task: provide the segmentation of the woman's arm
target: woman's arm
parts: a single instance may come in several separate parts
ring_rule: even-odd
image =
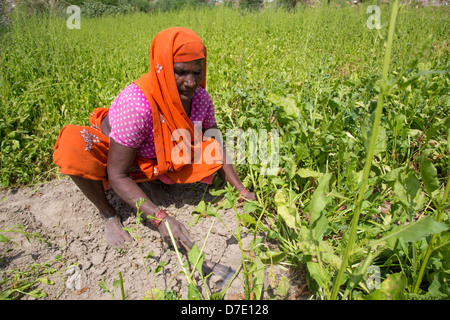
[[[108,154],[107,168],[108,180],[115,193],[128,204],[133,207],[136,207],[136,203],[143,197],[145,201],[140,208],[143,212],[143,216],[145,217],[149,215],[153,216],[157,213],[159,209],[147,196],[129,175],[129,168],[133,165],[136,155],[137,150],[117,143],[111,138],[110,141],[110,148]]]
[[[128,174],[130,168],[133,164],[136,156],[136,149],[124,146],[116,142],[111,137],[107,166],[108,180],[115,193],[129,205],[136,208],[136,203],[142,198],[146,200],[140,207],[143,217],[147,218],[155,216],[159,209],[147,196],[136,183]],[[181,242],[188,245],[191,243],[188,232],[184,226],[175,219],[167,215],[163,220],[169,223],[173,235],[179,246]],[[164,223],[160,223],[158,229],[164,240],[170,242],[170,236]]]
[[[245,189],[245,188],[238,176],[232,163],[227,154],[223,141],[218,141],[222,147],[223,155],[223,167],[218,171],[220,175],[225,181],[230,183],[236,190],[241,191]],[[243,196],[248,200],[254,200],[257,198],[253,192],[248,192]],[[210,129],[214,129],[218,131],[216,122],[214,125],[204,131]]]

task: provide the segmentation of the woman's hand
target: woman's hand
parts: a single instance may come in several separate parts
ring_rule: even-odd
[[[256,194],[250,191],[246,188],[243,188],[239,193],[240,197],[239,202],[242,202],[246,200],[249,201],[255,201],[256,199]]]
[[[255,193],[251,192],[249,192],[246,196],[242,197],[246,200],[250,201],[254,201],[256,200],[256,196]]]
[[[179,249],[184,248],[188,252],[194,244],[191,240],[188,232],[185,226],[174,218],[167,215],[158,226],[158,230],[162,236],[163,240],[169,244],[172,244],[172,242],[166,223],[169,225],[171,232],[176,243]]]

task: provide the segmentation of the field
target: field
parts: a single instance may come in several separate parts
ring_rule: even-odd
[[[257,193],[257,201],[236,209],[236,196],[227,188],[217,186],[209,191],[225,200],[219,203],[200,199],[197,207],[186,214],[200,224],[204,215],[220,219],[219,211],[226,208],[236,217],[237,231],[229,231],[240,245],[240,232],[256,235],[238,254],[242,257],[242,296],[246,299],[261,299],[270,288],[275,299],[287,298],[287,288],[298,281],[291,276],[305,271],[304,285],[311,299],[450,299],[449,174],[450,170],[449,65],[449,9],[445,7],[416,8],[402,5],[397,15],[396,4],[380,6],[381,29],[367,27],[367,6],[331,6],[301,7],[291,13],[276,9],[246,12],[221,7],[152,14],[134,14],[81,19],[81,29],[67,29],[65,17],[15,17],[9,30],[1,36],[0,77],[0,112],[2,211],[6,217],[11,191],[63,178],[52,163],[53,147],[60,129],[66,124],[88,124],[89,115],[95,107],[108,107],[122,88],[147,71],[151,39],[162,29],[176,25],[191,28],[199,34],[208,49],[207,89],[215,103],[219,130],[279,130],[278,144],[271,140],[268,148],[279,155],[279,170],[276,175],[263,175],[261,170],[268,164],[243,161],[236,169],[247,187]],[[0,239],[8,244],[9,220],[0,221]],[[14,296],[5,275],[0,289]],[[274,267],[285,271],[281,281],[275,281]],[[6,260],[9,248],[2,255]],[[253,156],[247,151],[246,160]]]

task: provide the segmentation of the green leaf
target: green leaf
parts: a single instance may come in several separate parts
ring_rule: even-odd
[[[134,231],[132,227],[122,227],[122,229],[128,232],[131,236],[131,237],[135,238]]]
[[[378,155],[378,154],[386,151],[387,147],[387,141],[388,141],[387,137],[386,128],[382,126],[381,125],[378,129],[378,133],[376,143],[374,149],[374,156]],[[363,137],[366,149],[367,150],[369,150],[369,146],[371,137],[371,130],[372,130],[370,126],[364,126],[361,131],[363,131],[361,133]]]
[[[154,251],[152,251],[148,253],[146,257],[144,257],[145,260],[149,260],[147,259],[154,257]]]
[[[220,221],[221,219],[220,215],[214,210],[214,208],[210,205],[209,205],[206,212],[206,215],[211,217],[215,217],[219,219]]]
[[[177,295],[175,291],[173,290],[166,290],[168,289],[164,290],[164,300],[177,300]]]
[[[404,292],[407,284],[407,278],[402,274],[400,273],[390,274],[390,276],[380,284],[380,288],[371,293],[372,294],[361,297],[365,300],[404,300],[405,296]]]
[[[165,261],[160,261],[157,267],[155,268],[154,273],[155,274],[161,271],[162,268],[167,265],[167,262]]]
[[[193,268],[197,269],[200,274],[202,273],[202,266],[204,259],[204,253],[199,250],[197,244],[194,244],[194,245],[188,253],[189,262],[192,264]]]
[[[223,290],[218,292],[213,292],[210,296],[210,300],[223,300],[224,295],[225,297],[226,291],[227,290]]]
[[[310,261],[308,262],[307,263],[307,268],[312,278],[316,281],[319,286],[324,288],[329,286],[329,283],[331,279],[331,276],[327,269],[320,266],[318,262],[314,262]]]
[[[420,210],[423,205],[424,197],[421,192],[421,188],[420,181],[412,171],[408,172],[408,173],[400,175],[399,180],[395,181],[394,186],[395,193],[400,201],[410,212],[412,210],[416,211]]]
[[[193,213],[197,213],[201,214],[205,213],[206,209],[206,204],[204,200],[201,200],[198,205],[194,208]]]
[[[333,248],[331,244],[323,240],[317,241],[313,239],[310,231],[306,228],[302,228],[298,234],[297,245],[298,250],[305,255],[315,255],[319,252],[322,262],[329,265],[335,269],[338,269],[342,261],[340,257],[336,255]]]
[[[160,289],[154,288],[152,288],[152,291],[148,290],[145,294],[143,298],[143,300],[164,300],[164,291],[163,293]],[[153,296],[152,298],[152,294],[153,292]]]
[[[0,292],[0,301],[3,300],[12,300],[12,296],[10,299],[10,296],[16,291],[13,289],[7,289],[9,290],[1,291]]]
[[[316,178],[320,178],[322,175],[322,173],[314,171],[310,169],[306,168],[302,168],[297,171],[297,173],[298,175],[303,178],[310,178],[308,177]]]
[[[393,182],[399,179],[399,176],[401,173],[405,168],[403,167],[398,167],[400,168],[396,168],[388,172],[384,175],[381,178],[385,181],[389,182]]]
[[[429,195],[431,196],[433,192],[439,188],[439,182],[437,176],[437,171],[433,164],[432,163],[428,158],[428,154],[432,151],[430,150],[424,152],[424,154],[422,154],[419,166],[420,168],[421,177],[424,184],[424,187],[428,194]]]
[[[277,251],[267,250],[269,251],[261,252],[259,256],[262,262],[268,264],[277,264],[281,262],[282,262],[286,255],[286,253],[282,251]]]
[[[201,300],[202,298],[202,297],[199,291],[196,286],[192,283],[190,283],[188,287],[188,300]]]
[[[289,209],[287,203],[286,198],[282,190],[278,189],[275,195],[274,201],[277,207],[277,211],[279,215],[284,220],[288,227],[295,229],[298,229],[299,227],[296,222],[296,216],[294,211],[290,210]]]
[[[36,290],[33,290],[29,292],[24,292],[28,295],[35,298],[42,298],[47,297],[47,294],[43,291],[39,289],[34,289]]]
[[[209,190],[209,193],[214,196],[219,196],[227,192],[227,190],[223,189],[221,190]]]
[[[312,197],[311,203],[310,206],[310,220],[314,221],[318,219],[320,216],[322,211],[325,207],[328,199],[326,198],[325,193],[329,181],[332,175],[331,173],[327,173],[319,180],[319,184]]]
[[[254,212],[258,208],[257,204],[253,202],[245,201],[243,206],[243,210],[246,212],[250,213]]]
[[[415,242],[426,236],[433,234],[440,233],[449,229],[449,226],[434,220],[429,216],[412,223],[402,226],[394,226],[392,231],[387,234],[382,238],[378,240],[373,241],[372,244],[373,245],[387,241],[394,241],[399,238],[401,238],[407,242]]]
[[[274,94],[268,94],[267,99],[275,105],[282,107],[287,114],[291,116],[298,117],[300,117],[301,113],[300,109],[298,108],[294,99],[288,97],[284,97]]]
[[[328,202],[328,198],[326,197],[325,192],[332,174],[328,173],[321,177],[319,184],[312,197],[310,208],[310,225],[314,235],[314,240],[320,240],[325,233],[329,227],[328,220],[322,212]]]
[[[264,285],[265,269],[264,265],[259,257],[256,257],[254,260],[255,266],[256,268],[253,274],[254,274],[254,281],[253,292],[255,295],[255,300],[260,300],[262,293],[262,292]]]
[[[429,287],[428,288],[428,292],[426,295],[430,296],[431,298],[435,300],[439,299],[441,300],[448,299],[450,295],[450,289],[448,285],[446,283],[446,277],[443,272],[435,272],[433,275],[433,280]]]
[[[284,277],[281,277],[280,281],[276,290],[277,295],[284,297],[286,297],[288,293],[289,289],[290,286],[289,281],[286,276],[282,276]]]
[[[10,241],[8,237],[4,236],[1,234],[0,235],[0,242],[9,242]]]
[[[243,225],[247,227],[251,227],[255,225],[256,225],[256,221],[251,215],[244,213],[240,215],[240,220],[241,220]]]
[[[47,278],[43,277],[44,278],[40,278],[36,280],[38,281],[45,284],[49,285],[53,285],[54,283],[55,282]]]

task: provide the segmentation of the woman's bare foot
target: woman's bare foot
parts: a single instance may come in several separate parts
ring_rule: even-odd
[[[108,246],[117,246],[125,242],[131,242],[132,238],[127,231],[123,230],[123,226],[118,216],[114,216],[110,218],[104,219],[103,218],[105,229],[106,242]]]

